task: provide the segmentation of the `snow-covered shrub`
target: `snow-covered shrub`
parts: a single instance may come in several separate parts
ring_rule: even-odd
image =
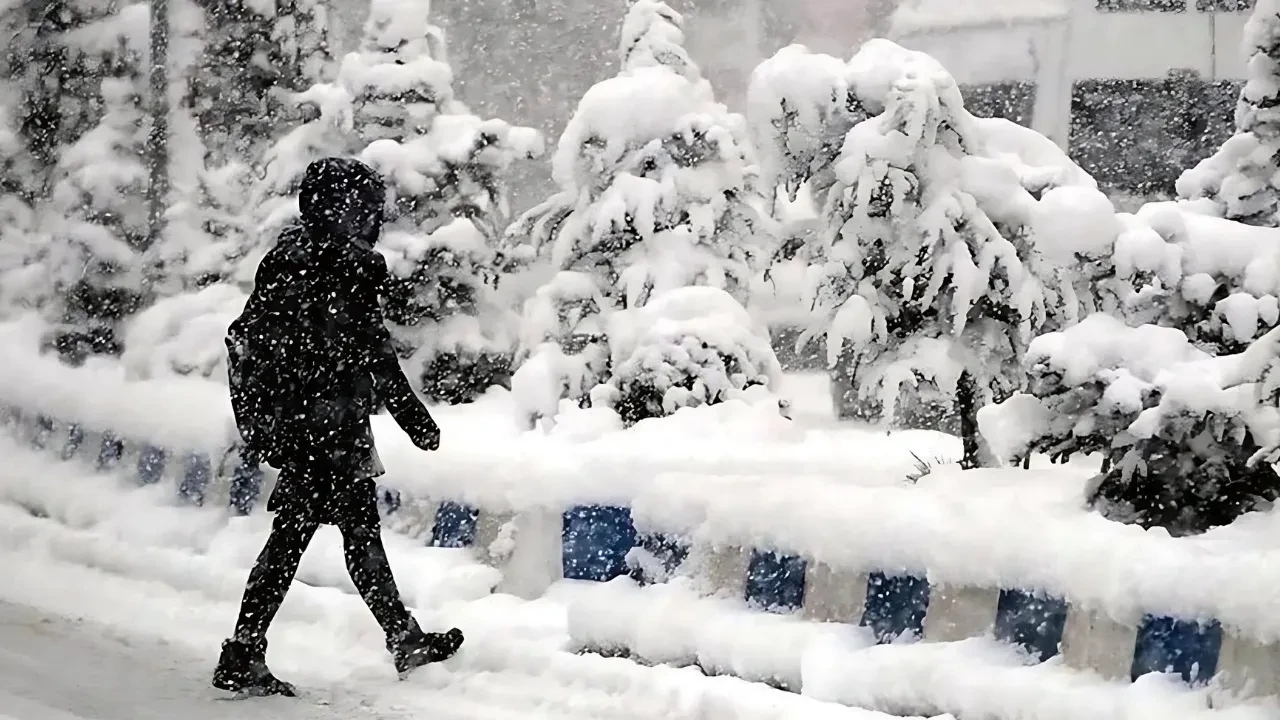
[[[171,282],[176,288],[192,292],[219,282],[229,282],[246,288],[252,285],[254,265],[251,261],[260,258],[264,245],[250,215],[251,167],[236,160],[221,166],[206,166],[198,168],[190,180],[191,185],[169,208],[165,241],[176,247],[166,248],[174,258]]]
[[[569,392],[570,401],[587,402],[581,393],[593,384],[580,374],[587,372],[602,380],[607,376],[609,315],[615,310],[641,308],[670,291],[693,285],[719,288],[743,304],[751,281],[771,249],[772,233],[759,211],[765,202],[753,190],[754,167],[744,119],[715,101],[713,91],[682,47],[681,16],[663,2],[636,0],[624,21],[620,46],[622,68],[617,77],[596,84],[585,95],[559,141],[552,171],[560,192],[522,216],[508,231],[510,257],[547,259],[558,274],[527,303],[521,355],[528,372],[556,383],[552,390]],[[545,412],[547,393],[533,392]],[[548,369],[553,361],[570,363],[562,369]]]
[[[1280,0],[1257,0],[1244,32],[1244,46],[1251,55],[1248,63],[1247,78],[1236,111],[1236,133],[1213,155],[1182,175],[1176,184],[1179,196],[1190,199],[1208,199],[1219,216],[1253,225],[1272,227],[1280,226]]]
[[[226,383],[226,349],[224,341],[228,327],[243,310],[247,295],[237,287],[224,283],[218,283],[196,292],[185,293],[161,299],[129,320],[124,335],[124,351],[121,357],[130,378],[141,380],[172,375],[195,375]]]
[[[1162,527],[1177,535],[1198,532],[1231,522],[1234,518],[1280,496],[1280,479],[1270,464],[1256,461],[1261,450],[1274,445],[1275,407],[1259,405],[1256,381],[1275,341],[1268,336],[1243,354],[1215,358],[1198,349],[1179,330],[1149,325],[1131,327],[1105,314],[1094,314],[1071,328],[1040,336],[1031,342],[1024,360],[1029,389],[979,413],[982,432],[991,448],[1006,460],[1017,460],[1034,451],[1046,454],[1054,461],[1067,461],[1074,455],[1101,454],[1103,469],[1091,487],[1088,500],[1107,517],[1148,527]]]
[[[612,407],[627,426],[644,419],[667,416],[684,407],[693,407],[744,398],[744,391],[754,386],[777,387],[782,370],[772,348],[767,330],[756,323],[739,302],[726,292],[717,288],[693,286],[672,290],[658,296],[643,307],[619,312],[610,317],[609,331],[612,374],[607,383],[592,389],[592,406]]]
[[[849,63],[846,75],[827,73],[837,82],[831,94],[841,98],[849,88],[870,117],[851,128],[833,165],[835,177],[821,212],[824,229],[794,255],[810,266],[808,294],[813,316],[801,342],[825,335],[829,363],[870,417],[896,418],[900,398],[918,406],[948,406],[954,397],[969,466],[979,460],[975,416],[979,406],[1017,390],[1019,361],[1027,342],[1040,332],[1069,324],[1100,304],[1093,291],[1095,275],[1107,272],[1112,245],[1122,228],[1095,184],[1046,139],[1006,121],[976,119],[965,110],[956,80],[931,58],[880,39],[866,43]],[[808,159],[804,167],[822,167],[827,163]],[[808,178],[788,177],[791,184]]]
[[[1115,275],[1135,291],[1126,304],[1126,318],[1179,329],[1199,348],[1216,356],[1240,352],[1262,334],[1280,323],[1280,230],[1255,227],[1193,212],[1185,203],[1151,203],[1143,207],[1134,215],[1121,215],[1126,228],[1116,242],[1114,254]]]
[[[498,257],[497,247],[509,213],[505,180],[512,162],[541,155],[543,140],[536,131],[474,116],[453,94],[451,70],[444,56],[444,32],[429,23],[429,4],[412,0],[374,0],[359,50],[344,58],[337,82],[351,100],[352,124],[361,159],[383,175],[389,191],[389,223],[377,248],[387,257],[392,278],[385,298],[394,338],[426,395],[437,401],[455,403],[471,401],[493,385],[508,385],[518,318],[509,299],[497,288],[508,264]]]

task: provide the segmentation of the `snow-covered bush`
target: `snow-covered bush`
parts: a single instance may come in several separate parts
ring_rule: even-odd
[[[1272,227],[1280,226],[1280,0],[1257,0],[1244,32],[1244,46],[1251,55],[1248,65],[1247,78],[1236,111],[1236,132],[1216,153],[1185,173],[1177,181],[1177,191],[1181,197],[1195,200],[1208,199],[1219,216],[1253,225]]]
[[[616,310],[640,309],[670,291],[696,284],[721,289],[743,304],[751,281],[771,249],[772,233],[760,211],[765,201],[753,192],[754,167],[744,119],[715,101],[713,91],[682,47],[681,16],[665,4],[654,0],[633,1],[622,28],[620,50],[622,68],[617,77],[596,84],[585,95],[559,141],[552,171],[560,192],[522,216],[508,231],[510,258],[545,258],[558,273],[526,304],[521,372],[548,380],[554,387],[528,394],[526,410],[542,417],[554,405],[545,399],[563,391],[571,401],[588,402],[583,393],[607,377],[607,357],[628,357],[610,351],[610,315]]]
[[[140,380],[173,375],[193,375],[209,378],[218,382],[226,382],[226,349],[224,341],[228,327],[243,310],[248,295],[233,285],[218,283],[196,292],[185,293],[161,299],[129,320],[124,335],[124,351],[121,357],[130,378]]]
[[[841,75],[834,67],[823,73],[833,87],[810,89],[812,107],[825,97],[838,98],[843,112],[825,114],[840,125],[856,107],[871,115],[848,131],[838,156],[829,162],[808,154],[831,143],[788,141],[787,146],[806,148],[795,165],[789,150],[781,155],[790,170],[773,172],[791,188],[810,179],[806,171],[831,165],[835,177],[821,212],[823,229],[793,255],[809,265],[807,297],[813,316],[800,342],[826,337],[828,361],[869,417],[895,418],[903,394],[909,404],[948,406],[954,397],[969,466],[979,460],[975,416],[979,406],[1017,390],[1019,360],[1027,342],[1041,331],[1067,325],[1103,302],[1094,296],[1095,279],[1109,270],[1109,256],[1121,228],[1109,203],[1094,183],[1046,139],[1006,121],[976,119],[966,111],[955,80],[932,58],[877,39],[864,45]],[[798,129],[785,137],[825,137],[819,112],[802,134]],[[764,74],[758,74],[757,95],[768,96]],[[793,51],[790,57],[804,66],[816,62]],[[787,57],[771,61],[786,66]]]
[[[1105,314],[1095,314],[1070,328],[1040,336],[1030,343],[1025,359],[1029,390],[979,412],[982,433],[993,450],[1005,459],[1015,461],[1031,452],[1045,453],[1054,461],[1067,461],[1074,455],[1101,454],[1103,467],[1091,488],[1088,500],[1107,517],[1148,527],[1163,527],[1176,534],[1200,532],[1221,525],[1280,496],[1280,480],[1271,464],[1258,461],[1261,450],[1274,446],[1275,402],[1260,406],[1256,380],[1274,351],[1275,340],[1268,335],[1243,354],[1215,358],[1198,349],[1177,329],[1146,325],[1131,327]]]
[[[392,281],[386,292],[386,313],[400,353],[416,371],[423,393],[436,401],[454,404],[472,401],[493,385],[509,385],[512,349],[516,341],[517,316],[512,306],[497,291],[496,253],[483,234],[467,219],[459,219],[428,234],[393,230],[385,232],[378,247],[387,259]]]
[[[766,328],[761,327],[731,295],[717,288],[693,286],[672,290],[658,296],[643,307],[617,312],[611,317],[609,331],[612,374],[608,381],[592,390],[592,406],[613,408],[627,426],[644,419],[669,415],[679,409],[744,398],[744,391],[754,387],[777,387],[781,371]]]
[[[1151,203],[1133,215],[1121,215],[1125,227],[1114,247],[1114,275],[1133,290],[1124,310],[1131,323],[1148,322],[1179,329],[1199,348],[1215,356],[1240,352],[1262,334],[1280,323],[1280,230],[1254,227],[1194,212],[1186,203]]]
[[[264,245],[248,211],[252,180],[250,167],[236,160],[220,166],[203,166],[196,169],[188,187],[169,208],[165,239],[168,253],[172,257],[169,282],[175,289],[195,291],[219,282],[228,282],[247,288],[252,285],[254,265],[251,261],[259,259]]]

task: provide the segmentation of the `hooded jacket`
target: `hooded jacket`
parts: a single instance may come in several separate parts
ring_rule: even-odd
[[[439,428],[414,393],[396,358],[378,301],[387,279],[385,259],[371,247],[380,231],[385,194],[382,181],[373,169],[354,160],[330,158],[313,162],[307,169],[300,189],[300,222],[283,230],[275,246],[265,256],[255,276],[255,287],[233,332],[254,332],[253,328],[269,328],[276,336],[255,345],[265,364],[284,358],[279,371],[270,375],[278,386],[252,388],[281,411],[281,421],[272,436],[271,447],[262,447],[241,427],[250,451],[278,468],[319,466],[336,475],[357,478],[375,477],[383,472],[374,447],[369,418],[375,409],[375,394],[417,446],[434,451],[439,443]],[[270,322],[256,322],[271,314]]]

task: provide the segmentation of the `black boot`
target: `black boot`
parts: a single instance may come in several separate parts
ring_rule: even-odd
[[[255,696],[280,695],[295,697],[297,693],[292,685],[276,678],[267,667],[265,660],[267,640],[263,639],[254,644],[231,640],[224,641],[219,661],[213,675],[212,683],[215,688]]]
[[[402,680],[409,672],[423,665],[449,659],[457,652],[463,642],[463,634],[459,629],[453,628],[444,633],[424,633],[415,619],[411,619],[408,630],[398,637],[388,639],[387,646],[393,657],[396,669]]]

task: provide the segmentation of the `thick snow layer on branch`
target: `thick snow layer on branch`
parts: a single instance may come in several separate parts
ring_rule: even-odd
[[[1117,319],[1105,314],[1097,314],[1084,319],[1077,325],[1062,331],[1039,336],[1028,347],[1026,358],[1029,365],[1042,363],[1062,376],[1068,384],[1080,384],[1104,369],[1121,368],[1139,377],[1152,381],[1164,370],[1179,364],[1207,359],[1209,355],[1191,345],[1179,330],[1148,325],[1132,328]]]
[[[582,172],[600,172],[614,166],[628,151],[669,135],[686,116],[707,111],[714,101],[708,89],[662,67],[642,67],[628,74],[600,82],[587,91],[561,137],[553,162],[554,177],[558,184],[575,187],[586,180]],[[601,146],[587,157],[587,147]],[[588,161],[590,166],[579,171],[579,164]],[[634,108],[644,108],[644,112],[636,112]]]
[[[226,382],[226,348],[224,341],[227,329],[243,309],[247,296],[234,285],[216,283],[202,290],[162,299],[133,318],[126,329],[125,338],[126,349],[121,359],[130,378],[137,379],[161,378],[170,375],[188,375],[206,377],[218,382]]]
[[[766,188],[784,187],[790,199],[795,199],[802,183],[827,169],[849,129],[866,115],[850,91],[851,70],[843,60],[829,55],[811,53],[803,45],[793,45],[783,49],[756,67],[751,77],[747,98],[753,139],[759,151],[762,168],[761,183]]]
[[[389,98],[401,98],[404,102],[427,101],[444,106],[452,100],[452,71],[449,65],[425,56],[404,63],[390,62],[371,62],[361,53],[351,53],[344,59],[339,76],[339,83],[357,97],[374,94]]]

